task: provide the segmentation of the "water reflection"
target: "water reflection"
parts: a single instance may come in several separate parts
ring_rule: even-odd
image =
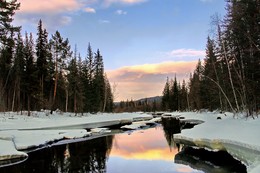
[[[120,134],[115,136],[111,153],[108,161],[107,168],[107,172],[112,173],[142,173],[146,172],[153,173],[169,173],[176,172],[174,173],[185,172],[190,173],[199,171],[194,170],[187,166],[176,164],[173,162],[175,154],[178,152],[178,148],[173,145],[170,150],[167,140],[165,138],[164,134],[168,134],[165,136],[170,136],[169,131],[164,132],[162,126],[156,126],[158,127],[140,131],[136,131],[128,135],[126,134]]]
[[[36,172],[39,173],[67,173],[82,172],[86,173],[93,172],[99,172],[101,173],[106,172],[106,162],[112,147],[113,136],[106,136],[108,137],[103,137],[83,142],[75,143],[67,145],[63,145],[44,149],[39,151],[30,153],[27,161],[23,163],[9,167],[1,168],[0,171],[2,173],[11,173],[9,172],[20,173]]]
[[[205,171],[203,172],[222,173],[247,173],[246,166],[244,165],[239,161],[235,159],[229,154],[225,151],[219,151],[217,152],[211,151],[189,147],[183,147],[182,151],[178,153],[175,157],[175,162],[178,163],[188,165],[195,169],[199,169]]]
[[[162,123],[164,134],[164,135],[167,141],[170,148],[170,149],[174,148],[178,148],[178,152],[180,149],[180,145],[175,143],[174,140],[174,134],[180,133],[181,131],[180,122],[175,119],[171,118],[164,118],[162,119]]]
[[[47,148],[35,152],[29,153],[29,157],[27,161],[20,164],[4,168],[0,168],[1,173],[8,173],[12,172],[17,173],[27,173],[31,172],[44,173],[72,173],[76,172],[89,173],[123,173],[147,173],[145,172],[154,173],[168,173],[173,172],[177,173],[184,172],[189,173],[200,172],[195,170],[190,167],[174,163],[174,157],[178,152],[178,148],[174,143],[173,134],[175,131],[171,126],[163,123],[163,126],[160,125],[149,129],[123,133],[112,136],[107,136],[81,142]]]

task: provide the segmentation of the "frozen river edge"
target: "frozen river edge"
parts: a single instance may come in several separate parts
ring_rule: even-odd
[[[55,142],[69,139],[74,140],[82,138],[93,137],[93,134],[98,133],[106,133],[106,129],[101,127],[122,126],[128,124],[134,123],[133,128],[144,125],[146,120],[148,124],[153,118],[151,115],[140,113],[132,113],[110,114],[101,113],[99,114],[85,114],[82,116],[76,116],[72,113],[62,113],[64,114],[55,113],[52,115],[45,116],[47,115],[43,112],[34,112],[33,116],[20,115],[13,112],[9,112],[0,114],[0,144],[1,148],[0,155],[0,161],[4,163],[14,159],[26,160],[28,156],[24,151],[29,149],[38,148],[49,144]]]
[[[260,141],[258,132],[260,128],[259,118],[255,119],[246,119],[237,117],[233,119],[233,115],[228,113],[224,114],[205,113],[201,114],[187,113],[182,113],[177,116],[182,117],[186,120],[193,119],[204,121],[204,123],[198,125],[191,129],[184,130],[179,134],[174,134],[174,141],[177,143],[185,144],[185,145],[203,148],[214,151],[224,150],[243,163],[247,166],[247,171],[250,173],[260,173]]]
[[[106,129],[100,127],[105,127],[117,125],[129,129],[135,129],[159,120],[158,119],[152,120],[153,117],[149,114],[137,113],[103,114],[85,114],[82,116],[76,116],[72,113],[65,113],[61,114],[57,113],[48,116],[43,112],[34,112],[33,116],[29,117],[25,115],[19,115],[16,113],[9,112],[4,114],[0,114],[0,145],[2,150],[0,152],[0,161],[4,161],[12,159],[21,158],[27,159],[28,155],[24,151],[28,149],[41,147],[57,141],[62,141],[67,139],[72,140],[85,139],[93,137],[93,133],[106,133]],[[209,112],[202,113],[188,112],[176,112],[169,115],[181,118],[183,118],[190,123],[193,121],[203,121],[204,123],[198,125],[191,129],[182,130],[181,134],[175,134],[174,137],[175,142],[212,150],[224,150],[231,154],[232,156],[245,164],[249,173],[256,173],[260,172],[260,140],[258,132],[260,131],[260,122],[259,118],[255,119],[233,118],[233,114],[229,113],[224,114]]]

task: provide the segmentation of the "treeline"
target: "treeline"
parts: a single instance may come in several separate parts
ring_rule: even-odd
[[[117,103],[114,104],[115,108],[114,107],[114,111],[118,113],[119,112],[140,112],[138,111],[147,112],[153,112],[160,111],[161,109],[161,97],[157,96],[157,97],[141,99],[139,100],[132,100],[121,101]]]
[[[87,56],[83,60],[75,45],[75,50],[72,51],[68,39],[64,39],[58,31],[51,35],[49,40],[49,34],[43,27],[41,19],[38,24],[36,42],[31,34],[25,33],[24,37],[20,34],[21,27],[16,27],[12,26],[13,16],[20,5],[16,0],[9,1],[1,0],[0,23],[0,111],[13,111],[28,110],[28,115],[30,115],[30,110],[51,109],[52,111],[58,108],[63,111],[71,111],[76,113],[83,112],[111,112],[113,109],[113,96],[109,82],[104,72],[103,58],[99,49],[94,53],[89,43],[87,49]]]
[[[172,83],[167,80],[163,93],[163,98],[162,105],[164,110],[195,110],[206,109],[215,110],[213,109],[229,110],[236,112],[245,111],[248,116],[259,110],[260,106],[260,21],[260,0],[227,0],[227,13],[222,21],[217,15],[212,18],[212,27],[215,28],[211,37],[209,36],[207,40],[206,51],[206,56],[203,63],[199,61],[195,70],[191,76],[187,85],[176,85],[176,80]]]

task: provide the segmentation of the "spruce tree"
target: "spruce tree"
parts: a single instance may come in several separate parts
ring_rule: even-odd
[[[162,98],[162,101],[161,106],[162,110],[167,111],[169,110],[170,106],[169,107],[170,95],[170,86],[169,79],[168,76],[164,87]]]
[[[25,61],[25,84],[24,91],[26,95],[26,98],[25,98],[27,102],[23,104],[27,105],[28,115],[29,117],[31,109],[35,109],[36,108],[31,106],[34,101],[34,106],[36,105],[37,98],[35,97],[37,92],[38,87],[37,86],[37,72],[34,59],[34,44],[31,32],[29,37],[27,33],[26,34],[24,51]]]
[[[93,83],[95,96],[93,104],[94,106],[94,110],[95,112],[100,111],[102,111],[104,107],[105,101],[105,90],[106,90],[104,74],[104,68],[102,55],[100,53],[99,48],[95,54],[94,59],[94,74]]]
[[[13,112],[16,108],[17,111],[21,109],[22,107],[21,108],[23,97],[23,91],[25,91],[25,76],[26,78],[25,71],[25,56],[24,52],[25,50],[24,45],[21,34],[19,31],[17,38],[16,44],[15,46],[14,63],[12,71],[13,80],[13,84],[14,88],[13,93],[12,110]]]
[[[190,101],[191,105],[190,105],[192,109],[199,110],[202,108],[201,97],[201,81],[202,77],[203,67],[200,60],[199,60],[195,70],[192,76],[191,75],[190,84]]]
[[[42,107],[44,105],[46,105],[47,94],[45,87],[44,89],[46,82],[47,72],[47,60],[49,53],[48,44],[48,34],[46,30],[42,28],[42,22],[40,19],[38,26],[38,30],[37,35],[38,37],[36,41],[36,51],[37,61],[38,77],[39,84],[40,90],[40,98],[42,103]]]
[[[214,109],[221,108],[222,103],[222,95],[217,85],[210,80],[213,80],[218,83],[219,83],[219,69],[217,60],[216,49],[214,41],[208,37],[206,48],[206,56],[204,60],[204,69],[202,74],[201,89],[201,96],[202,108],[209,109],[212,111]]]

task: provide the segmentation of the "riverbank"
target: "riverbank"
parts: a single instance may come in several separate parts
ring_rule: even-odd
[[[84,114],[75,116],[75,113],[66,113],[56,112],[51,115],[44,112],[32,112],[32,116],[22,115],[11,112],[6,113],[0,113],[0,145],[2,149],[0,152],[0,162],[15,159],[27,159],[28,155],[25,151],[29,149],[43,147],[47,145],[68,140],[73,141],[91,138],[98,134],[105,134],[111,131],[107,128],[100,128],[114,126],[125,129],[134,129],[152,124],[154,121],[158,121],[161,117],[154,119],[150,114],[139,113],[101,114]],[[174,134],[174,141],[177,143],[204,148],[211,150],[222,150],[226,151],[234,157],[246,165],[249,173],[256,173],[260,172],[260,140],[259,136],[260,126],[260,119],[247,119],[242,116],[238,116],[234,119],[232,113],[205,112],[201,113],[191,112],[175,112],[162,115],[165,116],[172,116],[177,118],[184,122],[200,124],[191,129],[184,129],[178,134]]]
[[[150,120],[153,118],[151,115],[140,113],[132,113],[110,114],[101,113],[97,114],[89,114],[77,115],[76,117],[74,113],[67,113],[55,112],[52,114],[48,114],[45,112],[32,112],[32,116],[28,117],[27,115],[21,115],[15,112],[9,112],[5,113],[0,113],[0,144],[1,148],[0,155],[0,161],[5,161],[15,159],[23,159],[25,160],[28,156],[24,150],[32,149],[41,147],[58,141],[70,139],[84,138],[89,137],[97,133],[108,133],[109,131],[105,128],[101,128],[99,127],[123,126],[137,121],[141,121]]]
[[[204,121],[204,123],[198,125],[191,129],[187,129],[183,130],[180,134],[175,134],[174,137],[175,142],[188,145],[215,151],[216,150],[222,150],[226,151],[230,154],[235,158],[239,160],[247,166],[247,171],[250,173],[260,173],[260,140],[259,136],[260,126],[260,118],[254,119],[248,118],[247,120],[243,115],[233,118],[233,114],[229,113],[222,114],[218,113],[207,112],[203,113],[198,113],[186,112],[184,113],[173,113],[172,116],[175,116],[185,120],[192,120],[192,119]]]

